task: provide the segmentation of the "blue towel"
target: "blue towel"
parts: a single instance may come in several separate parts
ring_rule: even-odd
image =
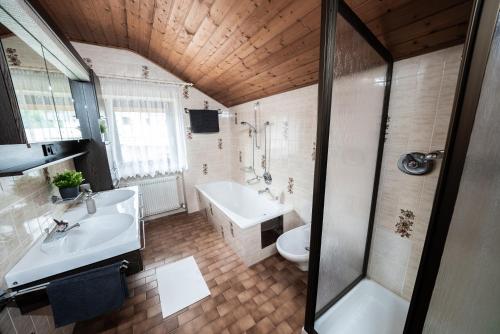
[[[54,316],[55,327],[58,327],[79,321],[91,319],[110,311],[115,310],[120,308],[128,295],[128,290],[124,274],[121,270],[122,262],[98,268],[52,281],[47,287],[47,292]]]

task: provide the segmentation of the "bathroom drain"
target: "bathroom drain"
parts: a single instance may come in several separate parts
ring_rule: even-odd
[[[310,251],[310,250],[309,246],[305,246],[307,247],[304,247],[306,251]]]

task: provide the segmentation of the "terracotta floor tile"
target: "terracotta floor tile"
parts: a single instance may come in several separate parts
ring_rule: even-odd
[[[275,329],[274,325],[269,318],[265,317],[252,327],[248,329],[247,333],[250,334],[261,334],[274,333]]]
[[[234,334],[301,333],[304,316],[307,274],[300,271],[291,263],[275,255],[249,268],[241,260],[200,213],[190,214],[182,214],[161,218],[146,224],[146,248],[143,252],[143,259],[145,270],[128,278],[131,296],[120,310],[76,325],[74,333],[144,333],[161,334],[159,333]],[[164,319],[161,314],[155,268],[178,260],[193,255],[211,291],[210,296]]]

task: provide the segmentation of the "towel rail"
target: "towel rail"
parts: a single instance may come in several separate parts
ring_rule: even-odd
[[[187,114],[189,114],[190,110],[191,109],[185,108],[184,107],[184,112]],[[223,114],[223,111],[221,109],[217,109],[218,113],[219,114]],[[200,109],[195,109],[198,110],[202,110]]]
[[[14,300],[16,296],[24,295],[24,294],[45,289],[51,282],[48,282],[33,286],[23,289],[15,291],[0,291],[4,293],[0,295],[0,305],[3,305],[2,306],[6,304],[10,301]],[[125,270],[128,269],[128,265],[131,263],[127,260],[122,260],[122,263],[120,267],[121,270]]]

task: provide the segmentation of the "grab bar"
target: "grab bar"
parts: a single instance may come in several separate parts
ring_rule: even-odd
[[[140,250],[144,250],[146,246],[145,228],[145,221],[146,220],[142,219],[140,221],[142,225],[142,245],[140,249]]]
[[[139,212],[140,218],[141,219],[145,218],[144,217],[144,205],[143,194],[141,193],[139,193],[139,208],[140,214]]]

